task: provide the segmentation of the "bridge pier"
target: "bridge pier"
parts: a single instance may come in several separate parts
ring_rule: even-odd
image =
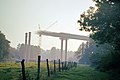
[[[65,61],[67,61],[67,38],[65,41]]]
[[[61,39],[61,61],[63,61],[63,39]]]
[[[29,62],[30,60],[30,54],[31,42],[31,32],[27,33],[25,33],[25,49],[24,47],[25,51],[24,49],[24,54],[22,58],[25,59],[26,62]]]
[[[67,45],[68,41],[67,43],[68,39],[60,38],[61,42],[61,61],[63,61],[63,42],[65,39],[65,61],[67,61]]]

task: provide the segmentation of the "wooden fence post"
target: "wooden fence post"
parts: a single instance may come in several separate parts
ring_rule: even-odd
[[[48,59],[46,59],[47,66],[48,76],[49,77],[50,77],[50,73],[49,66]]]
[[[40,76],[40,62],[41,56],[38,56],[38,69],[37,80],[39,80]]]
[[[70,67],[70,62],[69,61],[67,66],[69,71]]]
[[[65,61],[65,71],[67,68],[67,61]]]
[[[60,68],[60,58],[59,61],[59,73],[61,71]]]
[[[62,63],[62,72],[64,70],[63,61]]]
[[[54,75],[56,72],[56,61],[54,59]]]
[[[76,62],[74,62],[74,67],[76,67]]]
[[[77,67],[77,62],[75,62],[75,67]]]
[[[74,66],[74,62],[72,62],[72,69]]]
[[[70,68],[72,68],[72,62],[70,62]]]
[[[25,67],[24,62],[25,60],[24,59],[21,61],[22,71],[23,80],[26,80],[25,71]]]

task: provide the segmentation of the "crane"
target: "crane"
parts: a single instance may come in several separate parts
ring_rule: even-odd
[[[38,47],[39,45],[38,55],[40,55],[41,51],[41,46],[42,38],[40,33],[39,35],[39,43]],[[56,21],[54,22],[47,27],[44,31],[45,31],[50,28],[55,24],[58,22]],[[38,24],[39,30],[40,32],[40,24]]]

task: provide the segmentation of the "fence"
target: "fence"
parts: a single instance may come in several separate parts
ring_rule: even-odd
[[[75,62],[66,62],[68,61],[61,62],[59,58],[59,60],[48,61],[50,60],[46,59],[46,71],[45,75],[47,75],[47,77],[51,77],[53,75],[57,74],[57,72],[60,72],[68,70],[74,67],[77,67],[77,63]],[[35,80],[40,80],[41,78],[42,72],[41,74],[42,71],[40,70],[42,70],[40,65],[41,61],[40,58],[41,60],[41,56],[38,56],[38,61],[37,65],[38,63],[37,70],[37,76]],[[25,70],[24,60],[25,62],[24,58],[21,62],[22,70],[22,80],[28,80],[28,79],[25,73],[26,73]],[[32,78],[31,80],[33,80]]]

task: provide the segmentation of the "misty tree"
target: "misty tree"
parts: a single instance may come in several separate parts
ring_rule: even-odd
[[[80,15],[80,20],[78,20],[78,23],[80,23],[80,30],[90,31],[93,33],[90,36],[96,43],[103,44],[107,43],[111,45],[111,48],[112,46],[114,50],[115,51],[111,52],[112,56],[107,55],[109,56],[105,59],[107,59],[110,61],[107,64],[107,66],[104,66],[104,69],[114,70],[115,69],[120,72],[119,66],[120,66],[119,64],[120,60],[120,49],[119,44],[120,46],[120,40],[119,42],[120,38],[120,0],[94,0],[92,1],[96,2],[96,7],[90,7],[90,9],[85,12],[84,13]],[[105,65],[104,63],[101,65]]]
[[[0,60],[2,60],[6,57],[8,56],[9,50],[10,44],[9,46],[10,41],[7,40],[4,34],[0,31]]]
[[[57,51],[56,47],[52,47],[49,55],[50,55],[51,60],[56,60],[57,58]]]
[[[96,43],[88,47],[85,51],[85,53],[89,54],[89,60],[91,64],[91,66],[98,68],[100,68],[102,71],[103,66],[108,66],[107,63],[109,63],[108,59],[109,61],[108,56],[109,56],[113,55],[110,53],[113,51],[113,47],[110,45],[106,43],[107,44],[102,44],[100,45]],[[105,65],[100,65],[103,64]],[[110,56],[109,58],[111,58]],[[99,46],[98,47],[98,45],[99,45]],[[104,64],[105,63],[107,64]],[[99,64],[99,65],[98,66],[98,64]]]
[[[80,20],[78,20],[78,23],[80,23],[80,30],[91,31],[92,31],[91,37],[97,42],[100,43],[108,43],[112,44],[117,50],[120,50],[120,49],[118,49],[116,48],[120,48],[116,46],[119,45],[120,45],[120,41],[119,43],[120,37],[120,9],[119,11],[120,7],[120,3],[119,5],[120,1],[118,0],[94,0],[96,3],[96,8],[94,7],[90,7],[90,9],[85,12],[82,15],[81,13]],[[97,7],[97,11],[96,9]]]
[[[87,45],[88,41],[87,43],[82,43],[79,47],[77,51],[75,52],[75,56],[76,56],[78,60],[79,58],[79,63],[82,64],[89,64],[89,62],[88,55],[89,57],[88,53],[85,53],[86,47],[87,49],[88,43]]]
[[[18,60],[19,55],[18,57],[18,52],[16,48],[10,47],[9,50],[9,56],[12,58],[17,58]]]

